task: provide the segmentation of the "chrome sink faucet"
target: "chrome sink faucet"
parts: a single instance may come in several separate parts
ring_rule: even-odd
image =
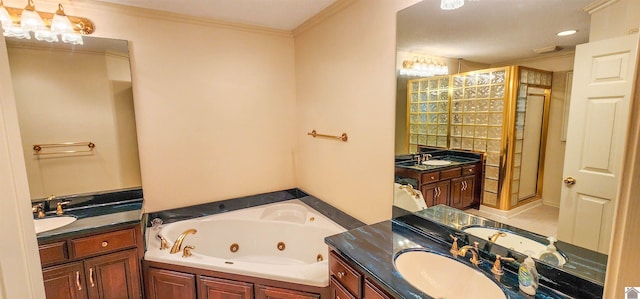
[[[425,161],[427,161],[433,156],[430,154],[423,153],[419,153],[415,155],[415,158],[417,162],[417,164],[420,164]]]

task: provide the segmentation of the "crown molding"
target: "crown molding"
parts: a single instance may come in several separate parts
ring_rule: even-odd
[[[358,0],[337,0],[332,4],[297,27],[292,31],[294,37],[295,37],[323,22],[330,17],[336,14],[345,9],[356,2]]]
[[[237,23],[226,21],[200,17],[196,17],[177,13],[169,12],[110,3],[86,0],[74,0],[65,6],[65,8],[70,7],[66,10],[72,11],[72,8],[86,9],[98,12],[103,12],[107,11],[130,16],[182,23],[241,31],[271,35],[291,38],[293,35],[291,31],[276,29],[260,26]],[[55,2],[48,0],[38,0],[41,2]],[[99,30],[100,24],[96,24],[96,31]],[[84,17],[90,18],[90,15]]]
[[[619,1],[620,0],[596,0],[583,8],[584,11],[590,14],[592,14],[602,9],[615,3]]]
[[[538,56],[528,57],[529,58],[520,59],[492,64],[489,66],[492,67],[506,66],[513,65],[517,65],[525,63],[530,63],[558,58],[571,57],[575,56],[575,50],[568,50],[552,53],[542,54]]]

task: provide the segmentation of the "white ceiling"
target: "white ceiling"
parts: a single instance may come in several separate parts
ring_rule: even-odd
[[[463,7],[450,11],[444,11],[439,8],[440,0],[425,0],[398,13],[398,25],[397,46],[399,50],[468,60],[490,64],[510,61],[537,56],[532,49],[556,45],[566,50],[573,50],[575,45],[588,42],[590,16],[582,9],[594,0],[488,0],[466,1]],[[559,38],[556,33],[568,29],[578,29],[578,34]]]
[[[450,11],[444,11],[439,8],[440,0],[424,0],[398,13],[398,25],[397,46],[399,50],[468,60],[490,64],[516,60],[536,56],[532,49],[557,45],[565,51],[574,49],[575,45],[587,42],[589,33],[589,16],[582,8],[594,0],[467,0],[463,7]],[[96,0],[98,1],[178,13],[193,16],[291,31],[330,5],[337,0],[125,0]],[[568,37],[557,37],[555,33],[567,29],[577,29],[579,33]]]
[[[337,0],[184,0],[180,1],[176,0],[98,0],[98,1],[170,12],[186,15],[259,26],[290,31],[321,11]]]

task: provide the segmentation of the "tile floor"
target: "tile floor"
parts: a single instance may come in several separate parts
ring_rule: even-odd
[[[559,208],[549,206],[541,205],[509,218],[505,218],[497,216],[481,211],[473,209],[466,210],[466,212],[470,213],[503,223],[546,236],[552,236],[557,238],[559,212]]]

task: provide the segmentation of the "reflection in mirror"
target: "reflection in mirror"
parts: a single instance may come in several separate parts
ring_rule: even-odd
[[[561,5],[556,1],[514,1],[507,3],[489,0],[467,3],[460,10],[440,11],[437,1],[423,1],[397,13],[397,45],[396,178],[395,194],[399,194],[400,186],[409,184],[429,202],[427,189],[397,176],[399,162],[418,159],[427,154],[424,148],[485,153],[480,198],[482,206],[466,210],[464,214],[490,221],[501,227],[507,223],[510,229],[535,235],[542,244],[548,244],[547,236],[558,237],[558,219],[562,182],[562,168],[565,152],[565,142],[561,140],[563,105],[571,88],[566,82],[567,75],[573,71],[575,45],[589,42],[589,15],[582,10],[591,0],[564,1]],[[421,122],[421,86],[417,85],[417,106],[411,107],[412,81],[426,81],[440,77],[421,78],[402,75],[403,61],[422,56],[447,63],[451,77],[460,76],[460,101],[474,99],[476,105],[456,107],[454,87],[449,87],[449,107],[441,114],[448,116],[447,130],[433,126],[436,137],[429,140],[429,103],[425,100],[426,127],[422,138],[418,127],[415,137],[411,135],[412,107],[415,111],[414,121]],[[504,86],[505,97],[502,132],[496,131],[491,118],[493,97],[489,95],[488,120],[484,119],[484,103],[478,103],[481,84],[467,97],[467,80],[476,78],[467,76],[505,67],[507,82]],[[607,257],[588,260],[592,256],[598,256],[593,248],[586,249],[566,243],[567,238],[557,243],[567,256],[576,255],[594,263],[603,273]],[[570,260],[562,270],[595,279],[602,284],[604,275],[586,275],[583,269],[570,267]],[[579,33],[564,39],[554,34],[561,31],[553,26],[577,28]],[[478,138],[498,134],[504,140],[499,145],[489,138],[483,143]],[[551,75],[545,84],[536,83],[536,73]],[[550,45],[556,45],[550,53],[537,54],[531,49],[540,49]],[[419,215],[431,213],[432,205],[428,209],[415,213]],[[428,100],[431,95],[428,83],[424,90]],[[394,203],[394,212],[407,210]],[[534,73],[532,82],[524,71]],[[449,184],[449,194],[458,191]],[[476,125],[488,123],[486,130]],[[441,204],[451,205],[450,197]],[[553,162],[545,167],[545,158]],[[438,139],[438,132],[447,139]],[[433,94],[436,98],[441,91]]]
[[[131,77],[127,41],[101,38],[85,37],[84,46],[29,40],[6,39],[11,73],[15,95],[26,167],[32,200],[42,199],[51,195],[62,196],[137,188],[141,187]]]
[[[489,254],[505,256],[518,256],[518,261],[522,261],[524,254],[528,254],[537,259],[551,266],[555,266],[573,274],[602,285],[604,281],[607,260],[607,256],[603,254],[560,241],[516,227],[512,226],[442,205],[438,205],[415,213],[421,217],[442,224],[460,233],[465,233],[471,238],[467,242],[477,241],[481,243],[479,247]],[[549,244],[555,244],[550,250]]]

